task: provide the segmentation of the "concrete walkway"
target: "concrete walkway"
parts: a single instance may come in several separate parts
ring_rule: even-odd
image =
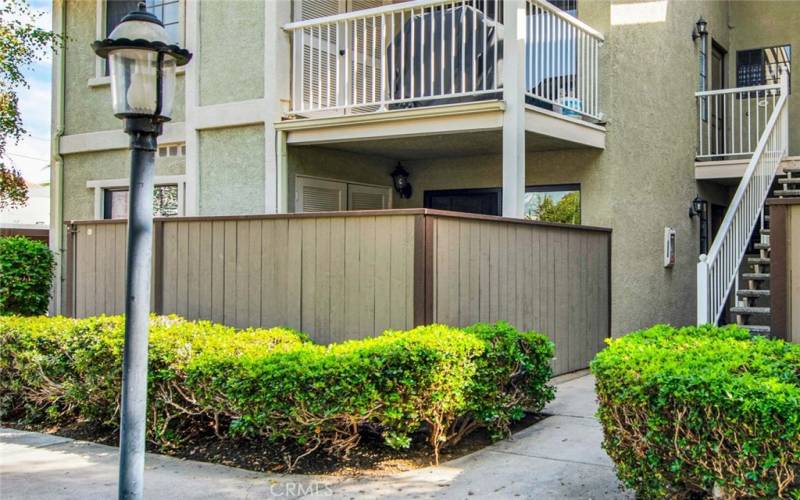
[[[265,474],[217,465],[188,461],[157,455],[148,455],[145,492],[148,499],[257,498],[309,498],[326,497],[349,498],[503,498],[571,499],[633,498],[620,490],[610,461],[600,446],[602,435],[600,425],[593,416],[596,409],[592,376],[583,376],[558,385],[558,397],[545,410],[549,417],[514,436],[514,440],[501,442],[477,452],[441,465],[379,478],[347,478]],[[0,428],[0,498],[5,500],[37,498],[76,499],[112,498],[116,496],[117,448],[46,435]]]

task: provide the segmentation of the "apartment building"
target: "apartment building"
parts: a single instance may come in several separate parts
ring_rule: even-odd
[[[792,1],[438,0],[234,0],[147,0],[147,6],[164,24],[175,41],[196,55],[179,75],[173,120],[165,126],[157,156],[155,211],[160,216],[202,216],[329,211],[429,208],[517,218],[538,216],[543,200],[579,199],[579,224],[611,228],[611,331],[614,336],[658,322],[692,324],[705,315],[708,321],[735,319],[748,323],[761,314],[768,276],[737,284],[741,265],[761,265],[748,275],[768,275],[768,225],[760,208],[774,178],[793,169],[792,155],[800,155],[800,100],[792,97],[791,69],[800,43],[800,8]],[[110,81],[103,61],[95,56],[88,44],[104,37],[137,1],[95,0],[54,0],[54,26],[70,37],[54,68],[51,247],[66,253],[65,221],[125,217],[128,161],[127,138],[110,109]],[[749,246],[767,261],[748,262],[742,243],[750,240],[756,218],[758,239]],[[60,308],[67,299],[66,271],[61,270],[54,303]],[[743,180],[761,179],[759,191],[743,202]],[[706,203],[699,216],[688,215],[696,198]],[[701,254],[731,256],[698,264]],[[735,226],[740,234],[729,244],[724,236]],[[789,195],[794,184],[782,183]]]

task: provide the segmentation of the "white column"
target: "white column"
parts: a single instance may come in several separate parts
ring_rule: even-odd
[[[525,8],[525,0],[503,0],[504,30],[503,81],[505,107],[503,122],[502,184],[503,188],[503,216],[519,218],[523,217],[523,207],[525,187],[525,44],[526,35],[525,24],[526,19]]]

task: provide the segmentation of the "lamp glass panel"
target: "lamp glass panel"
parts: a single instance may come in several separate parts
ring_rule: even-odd
[[[120,49],[110,52],[109,57],[113,110],[115,115],[154,115],[157,108],[157,93],[156,89],[157,75],[157,63],[158,55],[156,51],[137,49]],[[175,59],[166,54],[162,67],[162,107],[159,116],[166,119],[170,118],[173,107],[175,92]]]

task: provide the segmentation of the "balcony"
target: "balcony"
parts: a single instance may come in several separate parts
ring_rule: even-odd
[[[729,88],[695,93],[697,109],[697,145],[695,165],[695,175],[697,179],[712,180],[736,184],[744,173],[759,143],[782,92],[782,87],[780,83],[747,87]]]
[[[448,145],[469,148],[476,132],[484,135],[482,152],[499,152],[506,103],[503,79],[510,63],[504,56],[504,3],[478,0],[418,0],[292,23],[284,26],[292,41],[292,100],[290,113],[279,127],[287,132],[290,145],[371,141],[371,151],[375,151],[374,141],[385,141],[388,149],[396,138],[446,133],[458,134]],[[525,8],[524,18],[517,24],[527,38],[516,62],[524,73],[525,126],[528,150],[585,147],[604,148],[605,132],[598,93],[599,57],[604,36],[592,28],[544,0],[526,0],[518,3]]]

